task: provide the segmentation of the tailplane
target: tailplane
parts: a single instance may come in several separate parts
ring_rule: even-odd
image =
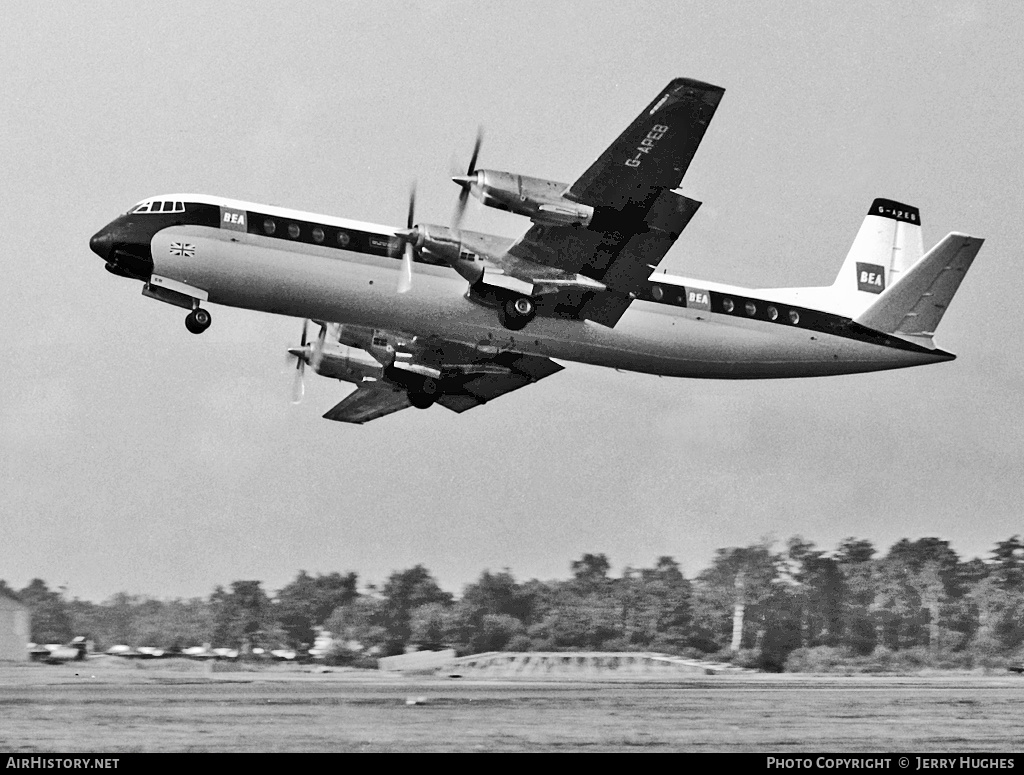
[[[898,275],[897,281],[890,284],[874,301],[855,318],[856,323],[927,346],[932,348],[932,337],[949,303],[983,243],[983,239],[953,232],[949,234],[917,262]]]

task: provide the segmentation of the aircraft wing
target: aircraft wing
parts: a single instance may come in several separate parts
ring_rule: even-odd
[[[442,392],[436,403],[455,412],[460,413],[557,372],[564,368],[547,358],[510,352],[486,354],[458,343],[434,340],[430,344],[430,349],[442,367],[443,376],[440,382]],[[362,381],[357,389],[325,414],[323,418],[359,425],[412,406],[405,388],[393,381]]]
[[[405,390],[381,381],[369,381],[358,384],[357,389],[322,416],[326,419],[356,424],[363,424],[369,421],[401,410],[411,406],[408,396]]]
[[[563,367],[546,358],[507,352],[499,354],[488,360],[487,364],[503,371],[492,373],[475,373],[471,371],[456,380],[454,389],[438,399],[438,403],[453,411],[460,413],[500,396],[530,384],[561,370]]]
[[[678,187],[702,140],[707,127],[724,93],[722,88],[688,78],[679,78],[670,82],[655,99],[570,188],[566,194],[570,199],[596,207],[611,207],[618,210],[644,203],[651,203],[650,197],[659,191]]]
[[[613,326],[702,204],[670,190],[679,186],[724,92],[723,88],[683,78],[673,80],[565,194],[568,198],[596,208],[588,227],[535,224],[509,251],[510,256],[574,273],[579,273],[608,285],[609,291],[564,293],[558,302],[561,315],[570,309],[578,317]]]

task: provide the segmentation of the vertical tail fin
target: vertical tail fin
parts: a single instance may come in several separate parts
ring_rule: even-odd
[[[859,230],[847,256],[831,289],[836,305],[846,314],[855,317],[869,307],[887,287],[894,285],[923,256],[923,243],[919,210],[915,207],[880,198],[874,200]]]

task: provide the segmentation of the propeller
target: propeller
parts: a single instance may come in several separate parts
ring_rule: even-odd
[[[466,174],[453,176],[452,180],[462,187],[452,221],[452,228],[457,229],[461,223],[468,201],[472,184],[477,183],[476,164],[482,142],[483,130],[482,125],[478,130],[472,154]]]
[[[310,319],[304,320],[300,346],[287,349],[289,354],[296,359],[296,371],[292,393],[292,403],[297,404],[301,402],[305,392],[304,381],[304,372],[307,364],[311,365],[313,369],[317,371],[321,359],[327,331],[327,324],[317,321],[321,328],[315,345],[308,345],[308,326]]]
[[[404,242],[402,262],[398,281],[397,292],[401,294],[407,293],[411,289],[412,283],[414,244],[411,238],[413,233],[416,192],[416,185],[414,181],[410,189],[409,204],[407,218],[406,231],[400,234]]]
[[[292,392],[292,404],[299,404],[304,396],[304,371],[309,356],[309,352],[307,347],[308,319],[304,320],[300,344],[299,348],[289,348],[288,353],[296,358],[296,372]]]

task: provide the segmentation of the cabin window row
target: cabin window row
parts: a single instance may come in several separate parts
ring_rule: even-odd
[[[335,244],[343,248],[348,246],[351,241],[351,235],[342,230],[333,230],[329,232],[320,226],[314,226],[308,234],[313,242],[320,244]],[[303,229],[298,223],[287,223],[287,225],[281,224],[281,236],[287,236],[292,239],[300,239]],[[264,231],[269,237],[278,233],[279,225],[274,218],[266,218],[263,224]]]
[[[734,314],[739,314],[741,311],[750,317],[754,317],[758,315],[758,305],[753,301],[745,301],[741,309],[729,296],[722,299],[722,308],[725,313]],[[767,317],[770,321],[776,321],[780,318],[780,313],[777,307],[769,304],[763,309]],[[796,325],[800,323],[800,314],[795,310],[788,310],[788,319],[791,324]]]

